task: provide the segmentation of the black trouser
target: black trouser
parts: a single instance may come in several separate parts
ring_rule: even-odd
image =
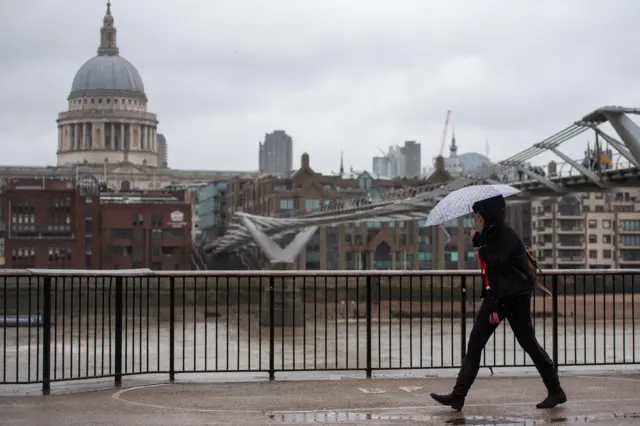
[[[530,306],[531,298],[528,294],[504,300],[497,309],[507,319],[519,344],[533,361],[547,389],[552,390],[559,388],[559,380],[552,361],[546,352],[539,344],[536,338],[531,317]],[[493,303],[485,299],[480,306],[479,312],[470,335],[466,355],[463,360],[462,364],[453,393],[462,396],[466,396],[478,373],[483,349],[498,325],[490,324],[489,317],[494,309]]]

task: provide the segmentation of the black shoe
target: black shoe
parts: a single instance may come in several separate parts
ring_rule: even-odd
[[[567,398],[565,392],[560,388],[557,390],[548,392],[548,396],[541,402],[536,405],[537,408],[542,409],[548,409],[556,407],[556,406],[567,402]]]
[[[437,402],[443,405],[448,406],[452,408],[457,411],[459,411],[463,408],[465,401],[465,397],[458,395],[452,394],[452,393],[444,395],[432,393],[429,395]]]

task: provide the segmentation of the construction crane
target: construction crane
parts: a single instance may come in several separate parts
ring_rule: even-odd
[[[381,152],[382,156],[385,160],[385,170],[386,172],[384,178],[390,178],[391,170],[390,171],[391,166],[391,162],[390,153],[386,152],[382,149],[379,147],[376,148]],[[378,175],[377,178],[381,178],[383,176]]]
[[[444,150],[446,145],[448,129],[450,121],[451,114],[451,110],[447,110],[447,112],[442,135],[441,145],[439,153],[439,157],[444,155]]]

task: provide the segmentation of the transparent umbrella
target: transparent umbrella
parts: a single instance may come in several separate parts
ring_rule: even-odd
[[[430,212],[425,224],[427,226],[435,226],[440,225],[450,220],[465,216],[471,213],[473,204],[480,201],[500,195],[507,197],[520,192],[521,191],[509,185],[503,184],[495,184],[493,185],[475,185],[462,188],[450,193],[441,200]]]

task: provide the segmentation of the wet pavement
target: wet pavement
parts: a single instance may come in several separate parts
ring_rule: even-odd
[[[563,375],[562,381],[569,398],[569,403],[551,410],[537,410],[534,405],[545,397],[545,391],[540,379],[534,376],[511,377],[498,373],[496,377],[481,377],[476,381],[463,412],[459,413],[437,405],[427,396],[431,392],[445,392],[451,388],[454,380],[450,377],[326,380],[254,381],[239,383],[192,381],[178,381],[174,383],[152,383],[147,379],[125,379],[126,388],[114,389],[110,383],[85,383],[55,387],[51,395],[45,397],[38,394],[7,396],[6,386],[0,398],[0,425],[32,425],[36,424],[59,425],[211,425],[216,424],[253,425],[353,424],[516,425],[561,425],[565,424],[640,425],[640,375],[616,374],[580,375]]]

